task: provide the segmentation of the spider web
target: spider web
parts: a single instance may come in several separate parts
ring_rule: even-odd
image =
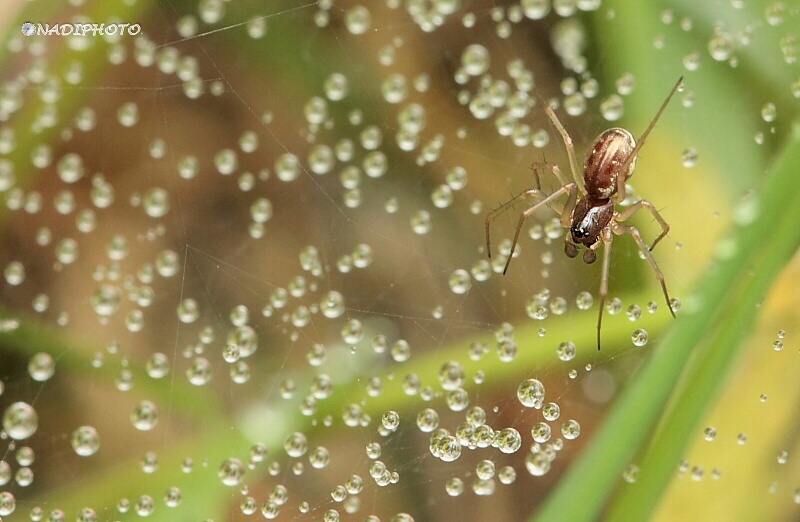
[[[485,214],[532,184],[531,162],[555,161],[569,172],[563,145],[531,93],[533,82],[556,106],[579,151],[616,118],[622,98],[594,78],[603,58],[588,63],[580,43],[593,1],[551,12],[545,2],[389,2],[383,3],[284,2],[261,6],[209,1],[193,6],[171,1],[148,12],[142,37],[95,42],[115,65],[90,82],[61,86],[66,93],[84,97],[31,189],[10,197],[12,238],[27,273],[26,286],[4,288],[4,303],[22,308],[44,292],[49,302],[40,313],[43,323],[62,324],[75,343],[55,350],[56,364],[75,372],[13,394],[28,397],[39,413],[38,462],[82,484],[83,498],[60,479],[36,478],[43,488],[31,497],[19,492],[16,509],[92,507],[102,519],[134,517],[246,519],[248,515],[294,519],[388,519],[403,512],[417,519],[526,519],[601,422],[604,407],[643,360],[646,347],[657,343],[666,312],[646,266],[633,248],[615,243],[611,292],[607,352],[595,351],[596,290],[600,269],[565,259],[558,216],[547,208],[526,222],[508,275],[501,276],[521,204],[492,223],[494,255],[489,259],[484,244]],[[64,443],[80,425],[95,426],[103,442],[92,466]],[[526,379],[539,379],[546,390],[543,401],[524,407],[517,390]],[[100,499],[96,476],[116,466],[133,471]],[[677,296],[689,280],[667,262],[661,266]],[[687,255],[669,236],[660,247],[670,259]],[[439,415],[438,433],[417,416],[428,407]],[[487,445],[480,437],[480,425],[506,435]],[[140,410],[147,399],[159,410],[154,426]],[[539,422],[553,433],[537,444],[530,430]],[[178,488],[183,499],[172,508],[165,487]],[[27,85],[23,96],[43,95],[48,85]],[[78,155],[78,167],[63,162],[69,153]],[[627,93],[629,78],[620,79],[616,90]],[[556,182],[543,176],[547,192]]]

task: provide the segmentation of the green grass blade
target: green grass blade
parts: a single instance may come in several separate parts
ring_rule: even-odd
[[[616,404],[603,427],[579,461],[572,467],[538,515],[541,520],[593,520],[600,515],[613,488],[619,484],[622,472],[643,445],[659,420],[661,427],[650,442],[636,484],[626,485],[609,507],[612,519],[642,520],[650,514],[677,468],[681,454],[698,422],[723,384],[736,359],[741,343],[755,320],[757,307],[782,269],[800,245],[800,182],[796,175],[800,162],[800,122],[795,122],[789,141],[778,158],[758,196],[742,204],[734,219],[738,223],[718,245],[717,254],[671,335],[655,350],[653,357]]]

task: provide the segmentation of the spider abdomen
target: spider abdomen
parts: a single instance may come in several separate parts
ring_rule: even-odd
[[[594,198],[601,199],[609,199],[617,192],[619,171],[636,145],[633,135],[627,130],[620,128],[611,128],[600,134],[594,141],[590,151],[586,158],[584,166],[584,181],[587,193]],[[624,174],[623,182],[632,176],[636,165],[636,157],[628,165]]]

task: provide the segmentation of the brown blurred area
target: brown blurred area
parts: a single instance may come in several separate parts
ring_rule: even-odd
[[[534,73],[537,87],[548,97],[558,95],[564,71],[549,47],[550,20],[516,26],[508,39],[495,37],[490,11],[504,7],[488,1],[470,7],[479,19],[475,29],[466,30],[456,15],[431,35],[419,30],[402,10],[370,5],[372,31],[359,37],[348,35],[343,16],[351,4],[338,1],[326,28],[315,29],[312,19],[318,9],[284,2],[269,19],[264,39],[248,40],[244,26],[185,40],[175,33],[177,15],[165,3],[140,22],[155,45],[156,63],[170,50],[197,60],[205,93],[190,100],[177,76],[136,64],[134,42],[124,42],[129,56],[120,66],[103,63],[91,83],[63,89],[79,92],[77,105],[59,116],[66,130],[50,143],[53,162],[30,175],[22,187],[26,198],[41,197],[40,210],[7,212],[0,240],[0,266],[21,259],[28,277],[20,288],[3,286],[0,302],[22,318],[34,315],[30,304],[39,293],[49,296],[49,309],[35,316],[47,323],[67,322],[61,331],[84,351],[77,356],[87,363],[94,359],[123,373],[127,366],[142,368],[154,352],[164,352],[174,364],[169,378],[182,381],[191,362],[198,354],[211,360],[215,376],[205,390],[222,403],[234,430],[242,410],[259,401],[277,401],[282,381],[300,375],[298,397],[307,391],[307,354],[318,342],[332,351],[345,348],[340,333],[346,318],[362,320],[366,334],[358,350],[368,350],[373,335],[409,341],[414,357],[491,333],[502,324],[526,322],[525,301],[545,288],[572,303],[579,290],[595,291],[597,276],[564,259],[559,240],[545,250],[525,236],[529,227],[554,217],[546,212],[528,222],[509,276],[478,283],[464,296],[454,294],[446,283],[454,269],[469,269],[486,257],[483,226],[486,212],[532,185],[531,162],[545,159],[567,165],[563,145],[537,105],[525,118],[533,130],[547,129],[551,138],[547,148],[519,147],[498,134],[492,119],[477,121],[457,98],[463,87],[453,80],[463,47],[481,41],[492,56],[489,76],[507,79],[507,62],[519,58]],[[473,403],[485,408],[493,427],[515,426],[523,436],[523,449],[513,455],[465,450],[459,462],[446,467],[429,455],[428,437],[413,426],[414,415],[424,404],[415,397],[401,416],[405,427],[385,440],[375,434],[377,418],[366,428],[318,431],[310,445],[325,445],[334,456],[328,469],[293,477],[286,466],[277,478],[261,472],[249,483],[251,496],[263,500],[277,481],[290,487],[292,519],[319,518],[320,512],[330,508],[330,488],[357,471],[366,481],[358,520],[373,510],[388,520],[391,513],[414,510],[415,520],[524,520],[543,499],[569,460],[580,452],[582,440],[575,441],[546,478],[532,478],[523,466],[531,423],[515,400],[516,381],[477,393]],[[135,382],[132,392],[120,392],[85,368],[76,375],[62,373],[40,390],[12,386],[25,380],[26,356],[5,352],[2,357],[7,397],[36,395],[42,425],[37,439],[45,449],[33,491],[45,499],[49,489],[63,485],[63,472],[77,478],[141,456],[147,451],[168,452],[176,441],[203,433],[203,422],[162,405],[168,430],[145,434],[132,430],[128,412],[148,393]],[[381,129],[389,167],[381,179],[361,175],[360,206],[349,209],[339,177],[342,161],[324,176],[312,173],[307,158],[314,144],[353,140],[357,166],[366,154],[358,136],[368,124]],[[231,324],[230,313],[237,305],[245,305],[260,339],[249,385],[233,385],[221,355]],[[388,72],[401,74],[408,80],[409,100],[426,108],[426,125],[416,150],[402,153],[396,145],[398,107],[381,100],[381,82]],[[325,97],[321,81],[335,71],[347,76],[351,94],[341,102],[328,101],[329,118],[319,129],[304,120],[302,109],[311,96]],[[484,458],[515,467],[518,481],[483,499],[468,491],[477,461]],[[588,432],[603,410],[579,399],[581,392],[559,373],[545,384]],[[368,475],[364,447],[373,438],[384,442],[384,462],[401,473],[400,484],[377,489]],[[88,462],[67,453],[69,433],[81,424],[93,424],[103,436],[103,451]],[[345,316],[331,321],[314,312],[307,327],[292,326],[292,316],[301,306],[312,310],[330,289],[346,297]],[[468,183],[447,209],[437,209],[430,196],[456,165],[467,169]],[[605,126],[592,108],[583,116],[566,120],[579,152]],[[119,310],[101,320],[91,306],[93,293],[106,282],[121,289]],[[86,173],[77,183],[66,185],[57,176],[58,159],[68,152],[81,156]],[[164,218],[152,218],[142,209],[142,196],[154,186],[168,191],[170,210]],[[309,289],[267,318],[262,313],[276,289],[300,285],[299,276]],[[250,236],[252,202],[267,197],[275,210],[259,239]],[[372,247],[371,266],[342,273],[336,265],[362,243]],[[302,170],[290,184],[277,179],[275,160],[284,153],[296,154]],[[167,248],[180,258],[179,274],[167,279],[154,273],[155,260]],[[310,244],[319,250],[323,271],[318,277],[302,270],[297,256]],[[98,209],[92,202],[93,179],[113,185],[114,204]],[[214,159],[224,148],[236,151],[239,166],[228,176],[217,172]],[[96,127],[85,133],[68,123],[82,106],[96,112]],[[78,241],[76,262],[60,264],[54,250],[65,237]],[[513,210],[494,224],[497,244],[511,237],[518,213]],[[176,308],[189,297],[201,307],[197,321],[180,323]],[[445,141],[435,161],[419,162],[421,148],[439,134]],[[409,223],[419,209],[431,213],[432,232],[417,235]],[[138,106],[138,123],[130,128],[119,125],[118,110],[131,101]],[[468,490],[456,500],[447,496],[443,485],[451,475],[463,478]],[[83,209],[92,209],[98,225],[89,234],[78,231],[75,219]],[[404,370],[386,355],[369,370],[402,378]],[[199,168],[193,180],[180,177],[177,166],[186,155],[196,157]],[[63,216],[52,203],[65,190],[73,195],[76,209]],[[260,146],[252,153],[241,152],[238,142],[245,131],[254,131]],[[229,25],[262,9],[251,6],[231,6]],[[110,259],[109,244],[122,237],[128,246],[124,259]],[[447,413],[437,398],[443,425],[454,430],[463,414]],[[144,329],[130,332],[128,317],[138,309],[143,313]],[[242,497],[231,494],[229,520],[245,520],[237,506]],[[394,59],[388,68],[377,59],[384,46],[393,47]],[[317,501],[307,518],[298,514],[297,505],[304,499]],[[423,93],[413,89],[413,79],[427,74],[429,87]],[[158,139],[165,145],[163,157],[154,158],[150,151]],[[44,227],[53,238],[43,247],[35,239]],[[142,291],[155,294],[147,307],[136,303]],[[399,204],[396,214],[385,211],[391,197]],[[36,85],[22,91],[26,99],[37,97]],[[204,328],[213,332],[213,342],[201,343]],[[354,111],[361,111],[362,124],[348,122]],[[318,57],[337,57],[334,64]]]

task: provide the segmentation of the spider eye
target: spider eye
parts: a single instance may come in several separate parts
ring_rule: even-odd
[[[588,235],[589,234],[584,231],[584,229],[577,227],[571,227],[571,232],[574,237],[579,239],[584,237]]]

